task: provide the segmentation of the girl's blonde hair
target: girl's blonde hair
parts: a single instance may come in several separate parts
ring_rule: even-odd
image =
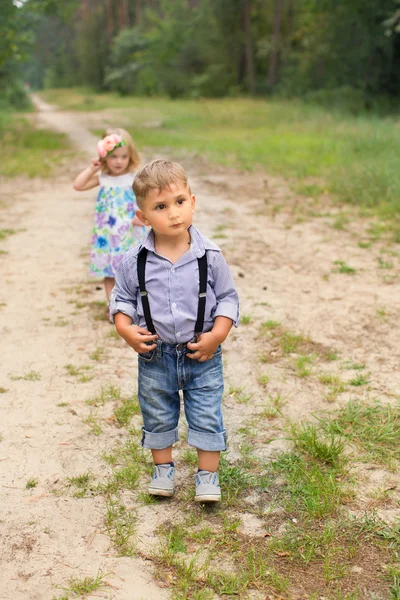
[[[135,171],[139,168],[140,164],[140,158],[138,153],[135,147],[133,140],[131,136],[125,129],[121,128],[107,128],[103,134],[102,139],[109,135],[114,134],[121,136],[128,150],[130,161],[129,159],[128,171]],[[107,166],[105,158],[101,159],[102,164],[101,169],[102,173],[108,174],[110,172]]]

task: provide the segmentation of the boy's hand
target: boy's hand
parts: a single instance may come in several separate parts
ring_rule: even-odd
[[[196,359],[200,362],[204,362],[211,359],[221,342],[220,338],[215,335],[211,330],[210,332],[202,333],[199,337],[197,342],[190,342],[186,345],[193,353],[187,354],[187,358]]]
[[[159,337],[156,335],[152,335],[147,329],[134,325],[130,325],[122,328],[118,328],[118,332],[123,338],[127,343],[130,346],[138,353],[145,353],[150,351],[157,347],[157,345],[154,341]],[[152,344],[146,344],[146,342],[153,342]]]
[[[143,227],[144,225],[144,224],[139,217],[135,215],[133,219],[132,220],[132,225],[135,226]]]

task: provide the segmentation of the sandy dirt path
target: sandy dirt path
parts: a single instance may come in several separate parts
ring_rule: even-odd
[[[104,463],[99,456],[106,446],[88,431],[88,426],[82,422],[88,412],[84,401],[99,389],[99,378],[105,384],[114,374],[118,358],[109,365],[94,366],[94,380],[79,385],[66,371],[65,366],[94,362],[87,359],[111,327],[105,321],[93,322],[88,315],[72,315],[71,292],[87,281],[87,259],[80,254],[88,248],[94,194],[78,194],[73,191],[69,176],[55,182],[32,182],[8,209],[6,218],[8,225],[20,231],[7,242],[7,259],[2,261],[2,280],[1,302],[5,304],[1,313],[1,385],[9,391],[1,396],[1,433],[3,438],[0,449],[1,504],[0,513],[1,551],[0,600],[47,600],[62,594],[57,587],[71,578],[94,577],[99,571],[110,574],[112,597],[122,600],[167,598],[166,594],[154,584],[143,560],[117,557],[110,549],[110,542],[104,527],[104,499],[98,495],[87,500],[53,493],[56,487],[69,478],[90,471],[106,475]],[[42,125],[69,133],[79,150],[93,150],[97,139],[69,117],[46,111],[47,106],[40,102]],[[103,288],[90,282],[88,286],[90,299],[103,301]],[[25,487],[29,479],[38,479],[37,487],[30,490]]]
[[[76,193],[71,189],[71,169],[55,181],[31,181],[9,191],[6,209],[0,212],[1,226],[18,230],[2,244],[8,254],[0,257],[3,280],[0,296],[1,370],[1,420],[0,469],[2,497],[0,512],[1,551],[0,600],[51,599],[69,578],[106,573],[111,586],[103,597],[124,600],[169,598],[168,592],[155,585],[147,560],[116,557],[104,526],[104,497],[75,498],[64,484],[70,478],[90,470],[99,478],[107,476],[108,468],[100,456],[123,437],[121,430],[109,424],[107,413],[100,413],[105,429],[99,437],[89,434],[87,401],[104,385],[115,383],[128,395],[135,383],[135,358],[129,348],[111,337],[109,323],[93,318],[95,303],[103,301],[103,288],[86,277],[94,193]],[[400,308],[398,251],[379,242],[367,251],[358,245],[365,235],[365,222],[351,221],[344,231],[333,228],[334,216],[309,217],[310,200],[296,198],[283,181],[263,174],[242,174],[209,165],[195,156],[176,156],[189,170],[192,186],[198,196],[197,226],[220,244],[230,264],[240,292],[243,313],[249,322],[231,335],[225,346],[227,392],[225,414],[234,458],[239,425],[260,415],[267,400],[279,393],[285,400],[284,417],[295,419],[342,406],[352,397],[376,398],[390,402],[398,396],[400,351],[397,329]],[[268,320],[279,321],[287,330],[307,336],[316,347],[336,351],[341,360],[329,363],[315,361],[312,377],[298,378],[292,356],[281,358],[273,341],[260,337],[260,324]],[[109,114],[74,114],[55,111],[37,99],[41,124],[69,134],[82,157],[82,168],[95,147],[96,138],[86,129],[106,125]],[[139,508],[138,543],[144,554],[155,544],[154,529],[173,516],[173,505],[154,505]],[[354,375],[351,364],[365,364],[369,384],[361,388],[349,388],[329,403],[318,375],[329,370],[348,380]],[[258,439],[252,440],[256,452],[267,457],[285,447],[283,436],[268,443],[268,421]],[[361,511],[370,486],[386,482],[389,475],[378,467],[361,472],[365,484],[359,499]],[[82,383],[65,369],[66,365],[89,366],[92,379]],[[400,511],[392,505],[379,510],[381,517],[393,520]],[[337,261],[342,261],[357,270],[353,275],[340,273]],[[90,359],[100,346],[109,350],[105,360]],[[254,518],[244,525],[249,533],[263,525]],[[243,388],[249,399],[239,403],[236,389]],[[268,371],[269,386],[260,385],[260,375]],[[37,487],[26,489],[27,480],[37,478]],[[390,479],[400,488],[399,475],[390,474]],[[260,355],[267,355],[267,361],[259,362]]]

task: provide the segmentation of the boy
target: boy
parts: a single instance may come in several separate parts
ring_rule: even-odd
[[[226,450],[226,436],[222,416],[223,377],[221,347],[233,324],[237,327],[239,315],[239,300],[229,269],[219,248],[192,226],[195,198],[190,189],[185,171],[178,164],[163,160],[156,160],[140,169],[135,178],[133,188],[139,208],[136,214],[151,230],[143,244],[132,249],[124,256],[116,276],[116,283],[110,299],[110,311],[119,334],[138,354],[138,394],[144,425],[141,445],[152,450],[154,472],[148,490],[151,495],[172,496],[174,491],[175,471],[172,455],[172,444],[178,440],[178,424],[180,409],[179,389],[183,392],[185,412],[189,428],[187,438],[189,445],[196,447],[198,455],[198,472],[196,476],[196,502],[218,502],[221,498],[218,474],[220,452]]]

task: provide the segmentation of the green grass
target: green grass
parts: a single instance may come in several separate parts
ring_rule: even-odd
[[[333,263],[337,266],[336,270],[338,273],[352,275],[356,273],[356,269],[346,264],[346,262],[341,260],[337,260]]]
[[[132,398],[122,400],[121,405],[115,409],[114,414],[117,422],[119,426],[127,427],[135,414],[140,414],[140,408],[137,396],[133,396]]]
[[[15,381],[21,380],[28,381],[39,381],[41,378],[41,374],[35,371],[31,371],[26,374],[21,376],[10,376],[11,379]]]
[[[396,468],[400,459],[400,404],[383,404],[378,401],[372,403],[352,400],[333,418],[321,420],[321,424],[326,431],[334,435],[340,436],[352,443],[364,454],[364,458]]]
[[[94,375],[90,375],[86,374],[93,368],[89,365],[75,366],[71,364],[68,364],[64,367],[68,375],[77,378],[80,383],[85,383],[93,379]]]
[[[116,114],[123,114],[124,125],[131,131],[138,147],[169,148],[184,155],[188,151],[196,152],[216,162],[245,169],[263,168],[268,172],[298,179],[297,185],[309,185],[310,177],[322,178],[322,188],[343,201],[377,211],[381,217],[394,217],[396,222],[389,225],[394,231],[398,231],[400,200],[400,182],[397,176],[399,143],[395,118],[372,116],[352,116],[341,114],[298,101],[278,100],[231,99],[171,100],[160,98],[119,97],[115,94],[93,94],[86,90],[51,90],[41,94],[45,99],[68,109],[85,110],[113,109]]]
[[[71,578],[67,583],[67,587],[61,588],[69,594],[73,594],[73,596],[83,598],[92,593],[109,587],[108,583],[104,581],[107,574],[103,574],[100,570],[95,577],[88,576],[81,579],[75,578]]]
[[[0,229],[0,240],[3,240],[7,238],[8,236],[16,234],[18,232],[14,229],[10,229],[5,228],[7,229]]]
[[[94,396],[86,400],[86,403],[91,406],[103,406],[107,402],[112,401],[116,401],[120,400],[121,396],[121,392],[119,387],[112,385],[114,384],[109,384],[108,386],[102,387],[100,391]]]
[[[74,488],[75,490],[73,494],[74,497],[80,498],[84,497],[91,486],[91,481],[93,477],[91,471],[86,471],[80,475],[67,478],[67,482],[68,486]]]
[[[34,478],[30,478],[27,482],[25,487],[27,488],[25,489],[30,489],[34,488],[38,485],[39,481],[38,479]]]
[[[251,315],[242,315],[240,320],[241,324],[246,325],[250,324],[251,323],[253,319],[252,319]]]
[[[2,159],[0,165],[0,174],[7,177],[12,177],[23,175],[30,177],[49,177],[53,175],[56,167],[68,157],[72,157],[72,151],[66,134],[58,133],[44,129],[37,129],[31,120],[10,115],[7,124],[0,132],[0,140],[2,148]]]

